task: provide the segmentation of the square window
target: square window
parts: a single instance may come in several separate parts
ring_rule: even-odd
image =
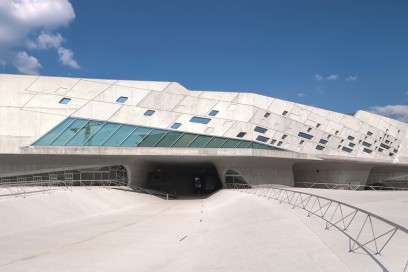
[[[239,132],[236,137],[241,138],[245,136],[246,134],[246,132]]]
[[[260,133],[264,133],[263,134],[267,132],[267,129],[257,126],[256,126],[254,130],[255,131]]]
[[[321,125],[319,122],[316,126],[316,128],[319,128]]]
[[[116,102],[121,103],[123,103],[129,98],[127,97],[122,96],[120,97],[116,100]]]
[[[322,150],[320,151],[324,150],[325,147],[320,145],[317,145],[316,148],[318,150]]]
[[[256,140],[258,141],[265,142],[269,141],[269,138],[259,135],[260,136],[257,136]]]
[[[272,145],[276,143],[276,140],[274,138],[271,142]]]
[[[269,111],[268,113],[267,111],[264,115],[265,118],[269,117],[270,115]]]
[[[328,143],[328,141],[324,139],[320,139],[319,143],[324,145]]]
[[[209,114],[207,115],[211,116],[215,116],[220,112],[216,110],[211,110]]]
[[[340,132],[338,131],[339,130],[335,131],[335,135],[336,135]]]
[[[287,135],[285,133],[282,137],[282,139],[286,139],[287,137]]]
[[[151,116],[156,112],[153,110],[148,110],[143,114],[146,116]]]
[[[171,128],[174,129],[178,129],[181,125],[181,123],[175,123],[173,124],[172,124]]]
[[[277,146],[281,146],[283,142],[281,141],[279,141],[277,145]]]
[[[305,141],[306,140],[301,140],[299,144],[302,145]]]
[[[332,135],[329,134],[327,137],[327,139],[330,139]]]
[[[67,104],[72,100],[69,98],[64,98],[60,100],[59,103],[60,104]]]
[[[308,132],[310,132],[312,129],[310,126],[307,131]]]
[[[346,138],[349,140],[352,141],[356,138],[350,135]]]
[[[208,118],[199,117],[195,116],[191,118],[190,121],[190,122],[203,124],[207,124],[212,120]]]
[[[285,116],[287,115],[288,111],[283,111],[282,115]]]

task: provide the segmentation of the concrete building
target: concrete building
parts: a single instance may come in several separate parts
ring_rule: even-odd
[[[189,90],[175,82],[160,82],[92,79],[12,75],[0,75],[0,178],[6,178],[82,169],[97,166],[123,167],[126,171],[127,180],[130,184],[176,194],[190,194],[195,192],[195,182],[203,183],[202,189],[209,192],[230,182],[246,182],[252,184],[274,183],[293,186],[298,182],[323,182],[364,184],[395,179],[408,175],[408,124],[364,111],[358,111],[352,115],[340,113],[251,93],[220,92]]]

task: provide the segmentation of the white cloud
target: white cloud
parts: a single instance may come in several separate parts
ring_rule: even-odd
[[[300,92],[296,94],[298,95],[297,96],[300,98],[302,98],[306,96],[304,93]]]
[[[42,49],[59,48],[64,40],[60,33],[52,34],[58,28],[67,26],[75,17],[75,12],[69,0],[0,0],[0,62],[11,61],[12,64],[17,63],[15,59],[21,52],[25,52],[28,57],[28,54],[21,48],[32,49]],[[26,69],[21,70],[16,67],[20,72],[25,73]],[[31,37],[37,36],[34,40]],[[40,33],[38,37],[35,33]],[[40,60],[36,59],[38,64]]]
[[[39,69],[42,67],[37,58],[30,56],[24,51],[15,54],[12,59],[12,62],[19,72],[26,74],[39,74]]]
[[[357,76],[350,76],[346,78],[346,82],[356,81],[357,80]]]
[[[56,33],[55,35],[48,33],[42,32],[37,38],[35,41],[29,41],[27,45],[30,49],[42,49],[57,48],[61,47],[61,45],[64,40],[61,34],[60,33]]]
[[[315,80],[320,81],[324,80],[324,77],[318,74],[315,74],[314,76]]]
[[[326,80],[335,80],[339,77],[338,76],[337,74],[333,74],[328,76],[327,75]]]
[[[79,69],[80,67],[73,57],[73,53],[72,50],[63,48],[64,47],[59,47],[58,50],[59,59],[61,63],[72,68]]]
[[[385,106],[379,106],[371,107],[370,110],[371,112],[384,116],[393,118],[404,122],[408,122],[408,105],[389,105]]]

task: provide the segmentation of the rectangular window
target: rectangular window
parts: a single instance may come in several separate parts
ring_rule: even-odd
[[[272,145],[276,143],[276,140],[274,138],[271,142]]]
[[[172,124],[171,128],[174,129],[178,129],[181,125],[181,123],[175,123],[173,124]]]
[[[59,104],[67,104],[72,100],[69,98],[62,98],[59,102]]]
[[[153,110],[148,110],[143,114],[146,116],[151,116],[156,112]]]
[[[371,154],[372,152],[372,150],[365,148],[362,150],[366,153]]]
[[[310,132],[312,129],[310,126],[307,131],[308,132]]]
[[[316,126],[316,128],[319,128],[321,125],[319,122]]]
[[[256,126],[254,130],[255,131],[263,134],[267,132],[267,129],[257,126]]]
[[[356,138],[350,135],[346,138],[349,140],[352,141]]]
[[[317,145],[316,148],[318,150],[324,150],[325,147],[320,145]]]
[[[265,142],[269,141],[270,138],[268,138],[260,135],[258,136],[257,136],[256,140],[258,141]]]
[[[277,145],[278,146],[280,146],[284,143],[281,141],[279,141]]]
[[[123,103],[128,100],[128,97],[120,96],[122,97],[119,97],[116,101],[116,102],[121,103]]]
[[[314,137],[311,135],[303,132],[299,132],[298,136],[299,136],[306,139],[310,140]]]
[[[245,136],[246,134],[246,132],[239,132],[236,137],[241,138]]]
[[[286,111],[283,111],[282,115],[285,116],[287,115],[288,111],[284,110]]]
[[[367,134],[368,136],[372,136],[374,134],[370,131],[368,131]]]
[[[190,121],[190,122],[202,124],[207,124],[212,120],[208,118],[199,117],[195,116],[191,118]]]
[[[335,135],[336,135],[340,132],[338,131],[339,130],[335,131]]]
[[[269,111],[268,113],[267,111],[264,115],[265,118],[268,118],[270,115]]]
[[[386,145],[382,143],[381,142],[380,147],[381,147],[385,149],[390,149],[390,146]]]
[[[354,147],[356,145],[353,143],[349,143],[350,148],[351,147]]]
[[[342,150],[346,152],[351,153],[353,150],[347,147],[343,147]]]
[[[301,140],[299,144],[302,145],[305,141],[306,140]]]
[[[330,139],[332,135],[329,134],[327,137],[327,139]]]
[[[325,144],[324,145],[328,143],[328,141],[324,139],[320,139],[319,143],[321,144]]]
[[[287,135],[285,133],[282,137],[282,139],[286,139],[287,137]]]
[[[212,139],[212,136],[203,135],[199,135],[189,146],[189,147],[202,148]]]
[[[209,114],[207,115],[211,116],[215,116],[220,112],[217,110],[211,110]]]

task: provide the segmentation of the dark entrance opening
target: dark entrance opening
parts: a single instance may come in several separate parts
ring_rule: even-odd
[[[220,189],[222,185],[215,167],[211,164],[160,164],[155,167],[154,171],[150,172],[148,175],[147,189],[159,191],[171,195],[179,196],[206,195],[210,194]]]

